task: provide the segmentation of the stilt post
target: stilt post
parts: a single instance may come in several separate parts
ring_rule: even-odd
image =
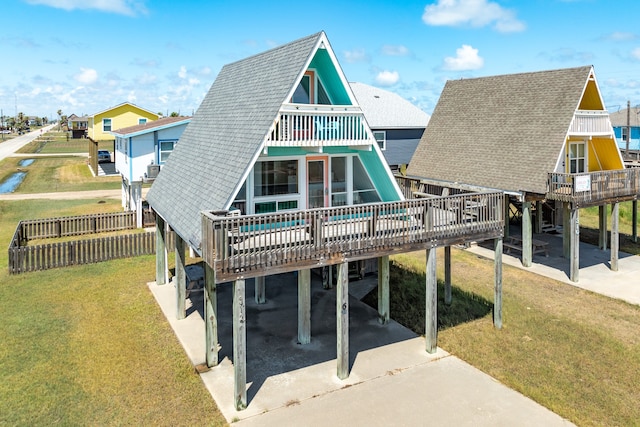
[[[349,315],[348,292],[348,261],[337,265],[336,312],[337,342],[337,375],[339,379],[346,379],[349,375]]]
[[[612,203],[612,207],[611,232],[611,254],[610,267],[612,271],[618,271],[619,247],[619,202]]]
[[[444,274],[444,301],[446,305],[451,305],[452,301],[451,276],[451,247],[447,245],[444,249],[444,264],[445,262],[444,269],[445,269]]]
[[[233,288],[233,355],[234,377],[234,400],[236,410],[244,410],[247,406],[246,369],[246,318],[245,295],[245,279],[239,279],[234,281]]]
[[[175,272],[174,283],[176,291],[176,315],[177,319],[184,319],[186,316],[186,282],[185,265],[186,267],[185,258],[185,244],[183,239],[176,233],[175,236]]]
[[[494,327],[498,329],[502,329],[502,265],[503,241],[500,237],[499,239],[494,239],[494,304],[493,317]]]
[[[311,339],[311,280],[310,269],[306,269],[298,271],[298,344],[309,344]]]
[[[530,267],[532,264],[532,223],[531,206],[531,202],[524,201],[522,205],[522,263],[524,267]]]
[[[205,281],[204,304],[205,338],[206,363],[209,368],[218,364],[218,352],[219,348],[218,335],[217,308],[217,289],[215,271],[210,265],[205,262]]]
[[[426,249],[426,277],[425,308],[425,339],[426,351],[432,354],[437,351],[437,283],[436,260],[436,248]]]
[[[167,262],[166,232],[166,224],[164,220],[157,212],[155,216],[156,228],[155,232],[156,236],[156,285],[162,285],[166,284],[167,280],[166,276]]]
[[[380,324],[386,324],[389,322],[390,312],[389,287],[389,256],[383,256],[378,258],[378,320]]]

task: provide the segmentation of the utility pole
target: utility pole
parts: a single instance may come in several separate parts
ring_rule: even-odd
[[[627,103],[627,136],[625,153],[628,157],[629,153],[629,149],[631,136],[631,132],[630,113],[631,113],[630,100],[628,100]]]

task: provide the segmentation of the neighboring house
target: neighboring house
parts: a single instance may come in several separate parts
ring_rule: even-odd
[[[540,232],[543,220],[542,202],[547,200],[559,215],[549,219],[563,225],[565,256],[571,260],[570,279],[578,282],[578,208],[592,206],[601,206],[601,246],[606,249],[606,204],[613,203],[612,228],[617,227],[617,202],[635,199],[639,191],[636,171],[626,170],[614,134],[592,67],[584,67],[447,81],[425,132],[407,170],[407,175],[470,186],[481,186],[505,191],[514,205],[522,205],[522,238],[523,264],[530,267],[532,255],[532,202],[537,210],[535,232]],[[617,269],[617,228],[611,243],[612,269]]]
[[[422,136],[429,120],[428,114],[399,95],[376,87],[353,81],[350,85],[359,104],[388,164],[394,172],[405,170]]]
[[[205,309],[206,364],[213,367],[218,361],[216,290],[218,284],[233,282],[233,332],[234,405],[239,410],[247,407],[246,366],[246,310],[245,279],[254,278],[256,304],[265,302],[265,276],[286,280],[272,275],[296,271],[297,283],[290,290],[298,293],[298,336],[292,338],[301,345],[310,343],[311,270],[337,266],[336,308],[337,377],[344,380],[349,374],[349,321],[348,273],[352,263],[376,257],[378,264],[378,321],[384,325],[389,321],[389,254],[425,249],[427,258],[426,298],[436,296],[436,247],[494,238],[501,246],[503,194],[496,192],[481,195],[486,204],[482,214],[463,222],[445,209],[451,202],[445,198],[406,201],[378,145],[324,32],[319,33],[224,66],[146,196],[156,215],[156,284],[161,285],[168,281],[166,226],[175,232],[175,262],[176,316],[181,319],[186,317],[186,244],[203,258],[205,273]],[[436,352],[437,315],[434,304],[427,303],[425,351]],[[472,202],[474,195],[463,195],[453,199]],[[496,267],[496,284],[500,281],[501,268]],[[502,312],[497,299],[496,317]],[[301,352],[299,345],[286,351]]]
[[[72,138],[75,139],[83,138],[87,136],[88,123],[89,117],[85,116],[80,117],[74,114],[68,117],[68,128],[72,134]]]
[[[190,117],[168,117],[138,125],[119,129],[109,133],[115,137],[115,167],[122,177],[122,207],[128,210],[135,210],[138,214],[138,226],[142,226],[142,182],[150,182],[156,178],[161,167],[165,163],[191,119]]]
[[[114,130],[147,123],[158,119],[159,115],[128,102],[126,102],[113,107],[109,108],[89,116],[88,121],[87,136],[94,141],[113,140],[113,135],[109,134]]]
[[[617,144],[620,150],[640,150],[640,106],[636,106],[634,107],[626,108],[610,114],[611,123],[615,133]]]

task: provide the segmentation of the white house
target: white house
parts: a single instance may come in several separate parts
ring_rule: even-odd
[[[142,124],[124,128],[110,132],[115,138],[115,168],[122,176],[122,207],[127,210],[135,210],[138,214],[138,226],[142,227],[142,183],[153,181],[168,158],[191,119],[190,117],[168,117]]]

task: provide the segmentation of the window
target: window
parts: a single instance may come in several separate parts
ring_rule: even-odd
[[[375,138],[381,150],[384,151],[386,150],[386,132],[384,131],[373,131],[374,138]]]
[[[138,120],[138,124],[141,125],[143,125],[147,123],[147,119],[145,118],[139,118]]]
[[[573,142],[569,144],[569,173],[582,173],[586,172],[586,144],[583,142]]]
[[[104,118],[103,121],[103,132],[110,132],[112,129],[112,119],[108,118]]]
[[[358,157],[353,157],[353,204],[370,203],[378,202],[381,200],[366,171]]]
[[[622,141],[626,142],[628,139],[628,128],[626,127],[622,127],[621,130],[621,135]]]
[[[347,194],[347,172],[346,168],[347,166],[346,157],[331,157],[331,206],[342,206],[348,204]]]
[[[308,104],[312,103],[311,100],[311,75],[305,74],[302,78],[300,83],[296,89],[293,95],[292,100],[293,103]]]
[[[265,161],[256,163],[254,169],[254,196],[256,197],[298,193],[298,160],[280,160],[276,161]]]
[[[159,154],[158,158],[159,160],[159,164],[164,164],[173,150],[175,145],[178,142],[174,140],[170,140],[168,141],[159,141]]]

